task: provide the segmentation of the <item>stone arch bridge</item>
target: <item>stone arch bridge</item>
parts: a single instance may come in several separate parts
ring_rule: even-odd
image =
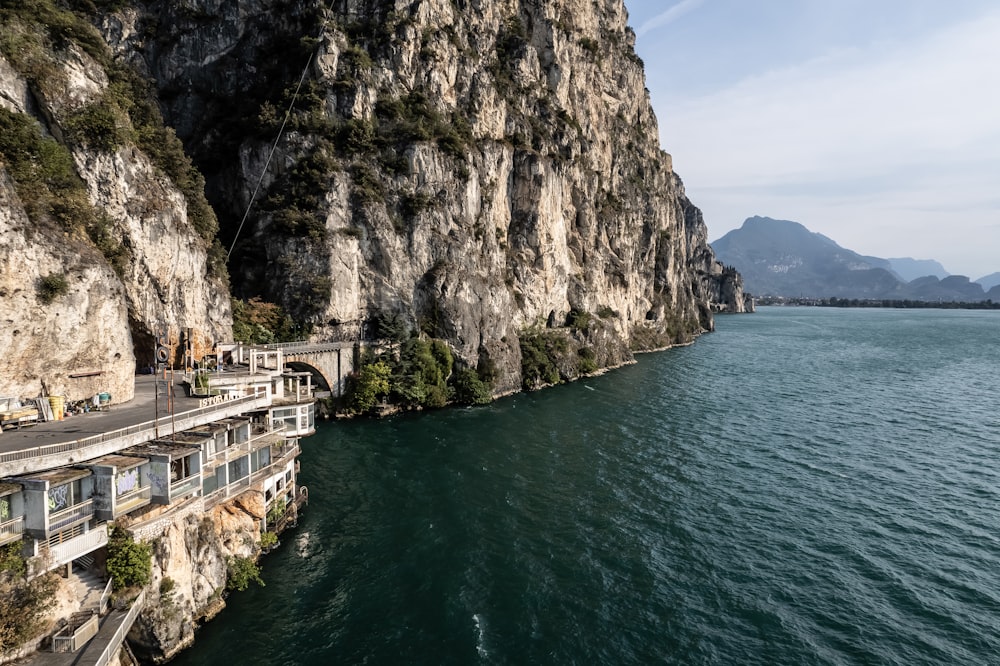
[[[328,391],[330,397],[342,397],[346,389],[346,377],[355,370],[358,354],[358,348],[355,343],[316,343],[305,341],[264,345],[266,349],[282,351],[285,366],[295,371],[312,373],[313,377],[313,385],[318,387],[317,397],[326,397],[323,392]]]

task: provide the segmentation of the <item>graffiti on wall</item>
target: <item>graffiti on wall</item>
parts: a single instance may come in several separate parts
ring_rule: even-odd
[[[64,485],[49,489],[48,494],[48,503],[50,512],[56,512],[68,507],[70,502],[69,491],[70,487],[69,483]]]
[[[153,491],[158,496],[167,496],[169,488],[169,468],[167,462],[150,462],[150,468],[148,474]]]
[[[132,468],[134,469],[124,471],[117,474],[115,478],[116,496],[121,496],[133,491],[139,487],[139,468]]]

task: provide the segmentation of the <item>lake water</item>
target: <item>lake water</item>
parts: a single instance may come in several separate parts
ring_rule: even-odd
[[[266,586],[230,596],[228,610],[199,631],[196,645],[177,664],[983,664],[1000,662],[1000,313],[932,310],[855,310],[765,307],[756,315],[717,318],[717,332],[688,347],[642,356],[639,364],[569,385],[503,400],[484,408],[451,410],[374,422],[322,424],[316,436],[304,440],[301,478],[312,500],[297,529],[284,535],[281,549],[262,560]]]

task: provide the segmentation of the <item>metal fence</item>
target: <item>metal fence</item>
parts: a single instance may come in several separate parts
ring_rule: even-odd
[[[13,462],[73,451],[90,446],[97,445],[138,434],[143,434],[158,428],[167,428],[179,418],[193,418],[214,413],[229,407],[255,402],[260,396],[252,395],[225,401],[216,405],[212,405],[149,421],[93,436],[59,444],[46,445],[0,454],[0,463]]]

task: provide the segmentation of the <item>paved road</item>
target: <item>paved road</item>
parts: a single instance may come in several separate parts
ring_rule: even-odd
[[[154,420],[158,408],[160,418],[169,415],[165,395],[165,381],[161,379],[159,387],[160,396],[158,401],[154,401],[155,387],[152,375],[136,376],[135,397],[127,403],[110,407],[108,411],[69,416],[62,421],[46,422],[16,430],[5,430],[0,433],[0,454],[40,446],[68,442]],[[174,393],[174,413],[195,409],[199,406],[199,399],[187,397],[183,386],[175,382]]]

